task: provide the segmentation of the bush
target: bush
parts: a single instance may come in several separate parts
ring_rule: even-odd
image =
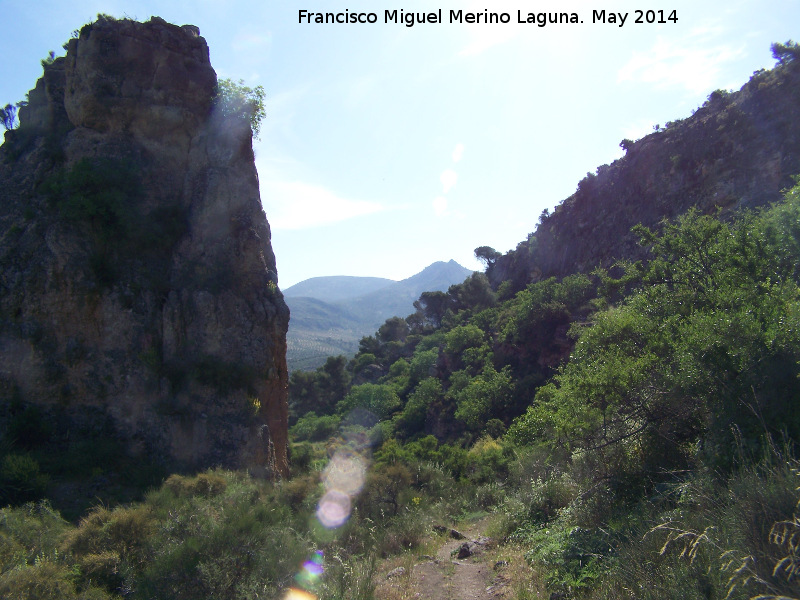
[[[220,474],[210,471],[193,477],[187,477],[174,474],[169,477],[164,483],[164,487],[170,490],[177,496],[203,496],[209,498],[217,496],[225,492],[228,484],[226,478]]]
[[[736,473],[726,482],[698,475],[675,487],[676,502],[665,504],[645,503],[630,519],[632,526],[626,542],[620,546],[619,557],[594,596],[598,598],[616,598],[621,589],[636,589],[638,597],[645,599],[676,598],[698,599],[711,597],[745,599],[765,594],[769,597],[797,597],[797,582],[786,577],[780,565],[792,564],[785,547],[775,543],[775,527],[794,522],[793,515],[796,506],[797,464],[794,460],[776,460],[749,466]]]
[[[19,565],[33,563],[37,557],[49,555],[58,547],[59,540],[69,528],[69,524],[45,501],[37,503],[30,503],[14,508],[9,507],[0,509],[0,573]]]
[[[472,481],[478,483],[488,483],[505,480],[508,474],[509,465],[514,456],[510,446],[504,445],[490,437],[486,436],[477,441],[467,453],[468,462],[467,469],[467,477]]]
[[[368,383],[352,387],[348,395],[337,404],[337,411],[341,414],[345,414],[356,409],[361,409],[371,412],[379,419],[385,419],[401,406],[401,402],[393,386]]]
[[[313,412],[309,412],[304,416],[299,418],[296,424],[290,429],[290,433],[296,441],[323,441],[335,435],[339,429],[341,418],[337,415],[328,415],[318,416]]]
[[[215,100],[215,104],[221,115],[225,117],[247,122],[251,128],[254,139],[259,137],[261,124],[266,115],[264,100],[265,94],[263,86],[257,86],[253,88],[244,85],[243,79],[236,82],[228,78],[223,78],[218,81]]]
[[[49,479],[47,475],[40,472],[40,467],[38,462],[27,454],[6,454],[0,463],[0,503],[19,504],[39,499],[43,496]]]
[[[408,500],[412,477],[411,473],[405,465],[399,464],[388,465],[379,464],[368,474],[363,490],[358,498],[357,503],[359,513],[374,520],[381,520],[386,516],[394,516]]]
[[[42,559],[34,564],[11,570],[0,575],[0,597],[17,600],[105,600],[112,597],[101,589],[91,586],[78,591],[73,581],[73,573],[65,566],[54,562],[48,559]]]

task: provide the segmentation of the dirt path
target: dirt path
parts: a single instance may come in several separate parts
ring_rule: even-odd
[[[380,574],[375,596],[383,600],[484,600],[505,598],[510,595],[508,580],[503,573],[506,566],[493,560],[492,541],[482,535],[483,522],[461,531],[465,539],[453,539],[448,529],[442,537],[443,543],[438,550],[436,556],[422,556],[420,562],[406,566],[397,567],[385,574]],[[469,557],[465,550],[458,554],[462,546],[469,550]]]

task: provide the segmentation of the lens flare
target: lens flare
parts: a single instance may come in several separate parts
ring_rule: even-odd
[[[358,494],[363,486],[365,478],[366,468],[364,461],[359,455],[352,452],[339,451],[334,455],[323,473],[322,479],[326,489],[331,490],[336,490],[352,496]]]
[[[366,478],[367,462],[365,456],[377,441],[362,425],[357,427],[354,421],[350,427],[344,428],[338,449],[331,449],[333,455],[322,474],[321,479],[325,491],[317,506],[316,517],[320,524],[329,531],[321,537],[335,534],[334,530],[348,521],[352,510],[352,499],[360,493],[364,486]],[[313,592],[318,591],[324,574],[323,551],[317,550],[294,577],[296,587],[289,588],[283,600],[319,600]],[[372,420],[371,427],[378,421],[377,417],[363,410],[359,417]],[[348,420],[354,419],[352,412]]]
[[[285,594],[284,600],[317,600],[317,596],[304,590],[293,588],[288,588],[286,596]]]
[[[314,590],[319,584],[324,571],[323,562],[323,555],[322,551],[316,551],[309,560],[304,563],[302,568],[299,573],[295,576],[295,581],[299,588],[306,590]]]
[[[304,563],[303,569],[314,581],[323,574],[324,569],[323,564],[323,555],[322,551],[317,551],[310,560]]]
[[[337,490],[328,490],[320,500],[317,511],[317,518],[323,526],[330,529],[338,527],[345,523],[350,516],[351,506],[351,501],[349,495]]]

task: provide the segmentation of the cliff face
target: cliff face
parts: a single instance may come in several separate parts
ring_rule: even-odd
[[[21,128],[8,132],[0,156],[0,424],[22,405],[37,405],[57,427],[53,435],[69,438],[70,431],[110,425],[132,454],[150,457],[176,468],[201,468],[214,465],[246,467],[263,474],[287,472],[287,372],[285,358],[288,309],[279,290],[269,227],[261,205],[249,124],[242,116],[225,118],[215,102],[216,76],[210,64],[207,45],[194,26],[175,27],[155,17],[146,23],[100,19],[69,42],[67,55],[48,66],[20,113]]]
[[[551,215],[542,218],[534,235],[491,265],[487,273],[495,287],[505,280],[511,280],[516,290],[540,278],[590,271],[597,265],[610,266],[619,259],[637,260],[646,256],[629,230],[639,222],[654,228],[661,220],[674,218],[693,207],[710,214],[760,206],[780,199],[782,190],[792,185],[792,177],[800,171],[800,60],[795,59],[768,71],[757,72],[738,93],[714,92],[705,104],[690,117],[673,123],[635,142],[625,141],[626,155],[610,165],[604,165],[581,181],[575,194],[564,200]]]

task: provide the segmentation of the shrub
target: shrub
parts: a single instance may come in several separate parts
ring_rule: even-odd
[[[315,457],[314,449],[311,443],[306,442],[291,444],[289,447],[289,460],[293,473],[296,474],[307,472],[310,468]]]
[[[18,504],[38,499],[43,496],[49,479],[47,475],[40,472],[40,467],[37,461],[27,454],[6,454],[0,463],[0,503]]]
[[[488,483],[505,479],[508,473],[509,464],[513,458],[513,452],[510,446],[505,446],[488,435],[477,441],[467,453],[468,462],[467,471],[467,478],[477,483]]]
[[[192,477],[187,477],[174,474],[169,477],[164,483],[164,487],[170,490],[177,496],[185,497],[192,496],[214,497],[224,493],[228,485],[227,480],[221,474],[211,471]]]
[[[384,515],[392,516],[397,514],[406,499],[412,480],[412,475],[406,466],[401,464],[386,465],[378,464],[367,477],[364,488],[357,502],[359,513],[375,520],[382,519]]]
[[[328,415],[318,416],[313,412],[309,412],[304,416],[299,418],[297,422],[290,430],[290,432],[296,441],[322,441],[326,440],[337,433],[339,429],[341,418],[337,415]]]
[[[374,414],[380,419],[385,419],[401,406],[401,402],[396,392],[392,386],[367,383],[353,387],[345,398],[338,403],[337,410],[340,414],[345,414],[356,409],[364,409]]]
[[[37,557],[51,554],[58,545],[60,539],[69,528],[69,524],[53,509],[47,501],[36,503],[29,503],[19,507],[8,507],[0,509],[0,572],[22,564],[33,563]]]
[[[11,570],[0,575],[0,597],[11,599],[30,600],[104,600],[112,597],[102,590],[92,586],[79,591],[72,580],[74,574],[64,565],[58,564],[48,559],[42,559],[34,564]]]
[[[215,104],[220,113],[224,117],[247,122],[251,128],[254,139],[259,137],[261,124],[266,115],[266,111],[264,102],[265,94],[263,86],[256,86],[252,88],[245,86],[243,79],[236,82],[228,78],[223,78],[218,81],[215,100]]]

